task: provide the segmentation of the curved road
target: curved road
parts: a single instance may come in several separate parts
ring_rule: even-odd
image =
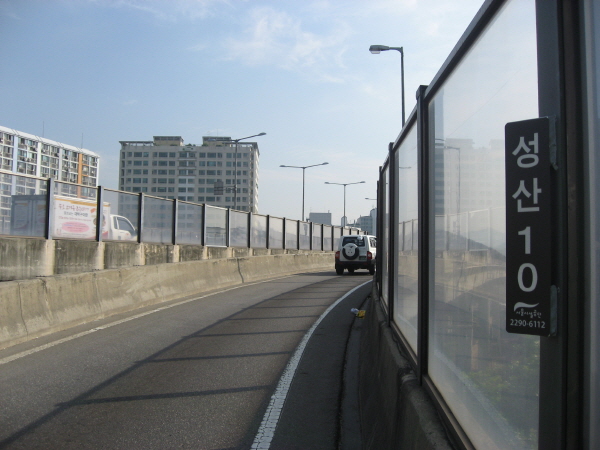
[[[244,286],[113,317],[0,351],[0,448],[21,449],[239,449],[251,447],[279,378],[304,335],[327,308],[354,288],[371,280],[366,273],[340,277],[328,272],[292,276]],[[322,400],[332,408],[338,408],[340,374],[337,368],[327,368],[328,360],[343,364],[345,343],[352,320],[349,307],[359,307],[368,294],[369,286],[365,285],[338,307],[344,311],[344,320],[331,319],[328,326],[325,320],[314,333],[318,343],[304,359],[298,373],[318,378],[335,378]],[[272,443],[299,440],[304,433],[294,416],[308,422],[319,414],[307,411],[305,402],[293,401],[282,416],[282,430],[291,430]],[[337,424],[323,422],[323,438],[316,433],[310,448],[335,448]],[[329,339],[325,327],[345,323],[345,336]],[[320,392],[296,393],[293,398],[320,397]],[[286,448],[306,448],[297,442]]]

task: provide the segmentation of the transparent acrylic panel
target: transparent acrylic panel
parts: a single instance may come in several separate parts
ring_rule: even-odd
[[[170,244],[172,240],[173,206],[173,200],[150,197],[144,196],[143,221],[142,234],[141,238],[142,242],[166,244]]]
[[[137,235],[139,227],[138,222],[139,196],[134,194],[114,190],[104,189],[103,194],[104,207],[110,211],[108,223],[108,232],[103,235],[103,240],[109,241],[114,240],[137,242]]]
[[[300,249],[305,250],[310,250],[310,228],[311,224],[307,222],[300,222],[299,227],[299,235]]]
[[[467,213],[468,214],[467,233],[468,231],[467,239],[467,243],[469,251],[486,250],[486,251],[490,248],[491,242],[490,236],[491,234],[491,225],[490,221],[491,211],[489,208],[484,210],[480,210]]]
[[[283,248],[283,219],[279,218],[271,217],[269,219],[269,248],[274,249],[279,249]]]
[[[227,209],[206,205],[206,227],[205,246],[227,246]]]
[[[314,250],[318,250],[318,251],[322,250],[322,228],[320,224],[313,224],[312,246],[313,251]]]
[[[97,193],[95,189],[91,190],[87,187],[66,183],[56,182],[54,191],[53,222],[51,233],[52,239],[65,239],[96,240],[96,233],[97,221],[102,220],[102,231],[103,239],[109,237],[110,215],[110,206],[105,202],[101,213],[99,215],[97,200]]]
[[[230,215],[230,247],[248,247],[248,213],[236,211],[231,210]]]
[[[436,93],[429,105],[429,132],[433,139],[429,149],[434,175],[431,197],[435,236],[431,236],[433,261],[429,313],[429,376],[476,448],[495,449],[538,448],[539,337],[509,334],[505,330],[505,244],[498,236],[503,233],[504,177],[504,129],[505,123],[538,117],[537,90],[535,1],[531,0],[508,0],[471,49]],[[491,208],[489,222],[480,211]]]
[[[0,234],[20,236],[39,237],[45,236],[47,203],[46,196],[48,183],[46,179],[31,178],[10,174],[0,173]]]
[[[419,219],[414,219],[412,225],[412,232],[413,236],[412,243],[412,250],[414,251],[418,251],[419,247]]]
[[[337,251],[337,250],[339,246],[339,242],[342,235],[342,229],[339,227],[333,227],[333,251]]]
[[[409,220],[411,221],[406,221],[401,223],[401,229],[403,232],[403,240],[402,245],[403,243],[402,251],[410,252],[414,250],[413,244],[414,240],[413,226],[414,220]]]
[[[467,213],[461,213],[448,214],[444,216],[440,216],[441,222],[445,222],[444,226],[445,234],[447,241],[447,249],[450,251],[463,251],[467,249],[466,229],[467,221]],[[436,244],[439,237],[436,234]]]
[[[203,205],[184,202],[178,202],[178,217],[176,239],[176,244],[189,245],[202,245],[203,217]]]
[[[443,215],[436,215],[434,220],[435,234],[435,248],[436,252],[441,252],[449,250],[449,244],[448,221],[449,216]]]
[[[297,221],[288,219],[286,219],[285,224],[286,235],[285,238],[285,245],[286,249],[297,249],[298,244],[297,239],[298,239],[297,226]]]
[[[332,234],[332,227],[327,225],[323,225],[323,250],[326,251],[331,251],[333,250],[332,243],[333,245]]]
[[[419,260],[418,253],[412,251],[413,223],[418,217],[418,194],[419,186],[418,169],[417,128],[416,122],[396,151],[397,171],[397,218],[399,225],[396,238],[397,246],[395,253],[396,265],[398,271],[397,282],[394,292],[394,321],[414,352],[417,353],[418,304],[419,286],[418,268]]]
[[[267,248],[267,217],[253,213],[252,218],[251,248]]]
[[[381,177],[383,185],[383,210],[380,215],[382,222],[382,242],[389,242],[389,194],[389,165],[382,173]],[[380,255],[381,266],[376,269],[381,271],[381,290],[380,295],[389,311],[388,291],[390,274],[388,272],[389,265],[388,258],[390,257],[388,249],[386,246],[381,246]]]
[[[490,237],[491,241],[490,248],[490,252],[498,252],[501,256],[506,256],[506,213],[505,206],[500,206],[498,207],[490,208]]]

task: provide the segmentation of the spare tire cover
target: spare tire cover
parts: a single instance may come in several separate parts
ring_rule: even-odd
[[[350,243],[345,245],[342,249],[342,253],[345,258],[349,260],[353,260],[357,258],[359,255],[359,250],[356,244]]]

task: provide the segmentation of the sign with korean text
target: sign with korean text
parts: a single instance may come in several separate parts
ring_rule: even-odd
[[[550,160],[549,118],[540,118],[525,121],[509,123],[505,125],[506,245],[507,260],[506,275],[506,330],[511,333],[516,333],[546,336],[551,335],[552,245],[552,213],[551,180],[552,168]]]

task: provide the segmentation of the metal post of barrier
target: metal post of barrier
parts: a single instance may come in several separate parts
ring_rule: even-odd
[[[397,221],[396,193],[397,171],[396,154],[394,151],[394,143],[389,143],[389,181],[388,202],[389,208],[388,239],[393,244],[388,246],[388,262],[387,266],[388,278],[388,315],[387,320],[389,325],[393,322],[394,312],[394,307],[395,285],[397,278],[397,272],[396,267],[397,263],[396,252],[397,248],[393,243],[397,240],[392,238],[393,233],[397,233],[397,228],[395,224]]]
[[[252,235],[252,227],[253,219],[252,221],[253,214],[254,213],[250,212],[248,214],[247,238],[247,247],[250,248],[251,248],[251,243],[252,243],[251,239]]]
[[[178,218],[179,204],[177,199],[173,199],[172,218],[172,232],[171,241],[173,245],[176,245],[177,243],[178,221]]]
[[[431,226],[435,221],[435,214],[432,218],[429,196],[434,190],[432,185],[433,181],[432,175],[433,171],[430,165],[428,125],[429,110],[424,98],[427,86],[420,86],[417,92],[417,156],[419,193],[418,198],[418,234],[417,249],[419,261],[418,268],[419,291],[418,296],[418,320],[417,331],[419,338],[417,345],[417,376],[419,384],[423,385],[423,375],[427,373],[429,345],[428,341],[429,319],[429,294],[430,246]]]
[[[270,249],[270,217],[268,214],[266,217],[266,248],[269,249]]]
[[[300,222],[298,219],[296,222],[296,231],[297,229],[296,238],[296,249],[299,250],[300,250]]]
[[[226,232],[225,241],[226,247],[230,247],[231,241],[231,209],[227,207],[226,214],[226,221],[225,228]]]
[[[143,193],[139,193],[138,200],[138,229],[137,242],[140,243],[142,242],[142,236],[144,225],[144,205],[145,207],[144,195]]]
[[[383,251],[382,253],[383,237],[383,216],[382,218],[383,206],[382,183],[380,182],[382,174],[382,165],[379,168],[379,178],[377,182],[377,213],[376,234],[378,238],[377,241],[376,266],[376,279],[377,291],[381,293],[382,279],[382,259]]]
[[[323,251],[324,249],[324,225],[322,224],[320,224],[321,231],[320,236],[321,245],[320,246],[320,251]]]
[[[104,216],[104,200],[103,202],[104,194],[104,188],[101,186],[97,186],[97,198],[96,219],[96,223],[95,238],[97,242],[102,242],[103,238],[103,226],[106,221],[110,222],[111,218]],[[110,230],[110,223],[108,223],[108,227]]]
[[[282,220],[282,237],[283,235],[282,244],[282,248],[285,250],[287,246],[286,226],[286,220],[285,216]]]
[[[54,213],[53,215],[54,206],[55,180],[52,178],[48,178],[47,182],[46,203],[46,216],[45,239],[52,239],[52,233],[54,222]]]
[[[202,246],[206,246],[206,228],[207,230],[206,223],[206,204],[202,204],[202,219],[201,240],[201,244]]]

